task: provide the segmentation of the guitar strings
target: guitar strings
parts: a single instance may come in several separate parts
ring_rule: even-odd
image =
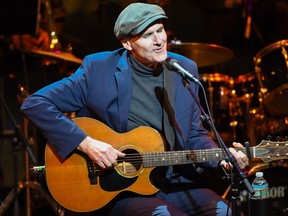
[[[223,159],[223,150],[221,149],[215,149],[211,153],[211,150],[203,149],[205,150],[199,150],[195,151],[191,150],[181,151],[163,152],[141,153],[127,153],[125,157],[124,158],[120,158],[117,160],[119,163],[128,162],[133,163],[131,164],[139,166],[143,164],[150,164],[152,167],[154,162],[157,166],[158,164],[169,165],[178,164],[193,163],[200,162],[211,161],[211,158],[215,158],[216,161],[219,158]],[[241,148],[241,150],[245,152],[245,148]]]

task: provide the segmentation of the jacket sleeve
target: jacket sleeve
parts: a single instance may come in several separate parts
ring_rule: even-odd
[[[88,89],[91,82],[83,64],[74,74],[69,77],[54,83],[43,88],[26,98],[20,109],[20,110],[28,120],[37,127],[52,147],[59,155],[62,159],[66,158],[80,143],[87,135],[70,119],[63,113],[75,112],[85,105],[89,93]]]

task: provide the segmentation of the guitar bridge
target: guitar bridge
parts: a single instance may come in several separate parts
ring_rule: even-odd
[[[87,163],[88,173],[88,177],[90,181],[91,186],[92,185],[94,185],[98,184],[98,182],[99,170],[98,170],[96,165],[95,164],[92,160],[88,160]]]

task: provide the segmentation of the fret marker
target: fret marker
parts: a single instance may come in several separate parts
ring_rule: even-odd
[[[192,154],[187,154],[186,157],[187,160],[192,159],[190,160],[194,160],[194,155]]]
[[[216,157],[219,157],[219,155],[220,154],[216,153]]]

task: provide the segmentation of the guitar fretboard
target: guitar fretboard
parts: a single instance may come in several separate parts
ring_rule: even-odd
[[[214,149],[192,150],[176,151],[143,153],[143,167],[150,167],[165,166],[181,164],[201,163],[213,161],[219,161],[225,159],[226,155],[223,149],[216,148]],[[254,147],[250,147],[251,158],[259,158],[266,162],[283,159],[288,159],[288,141],[282,142],[265,141],[263,140],[259,145]],[[240,150],[247,155],[247,152],[245,148],[236,148],[236,150]]]
[[[205,162],[214,161],[218,161],[224,159],[225,159],[225,151],[224,153],[222,149],[207,149],[203,150],[193,150],[177,151],[146,153],[143,154],[143,167],[148,167],[165,166],[181,164],[201,163]]]

